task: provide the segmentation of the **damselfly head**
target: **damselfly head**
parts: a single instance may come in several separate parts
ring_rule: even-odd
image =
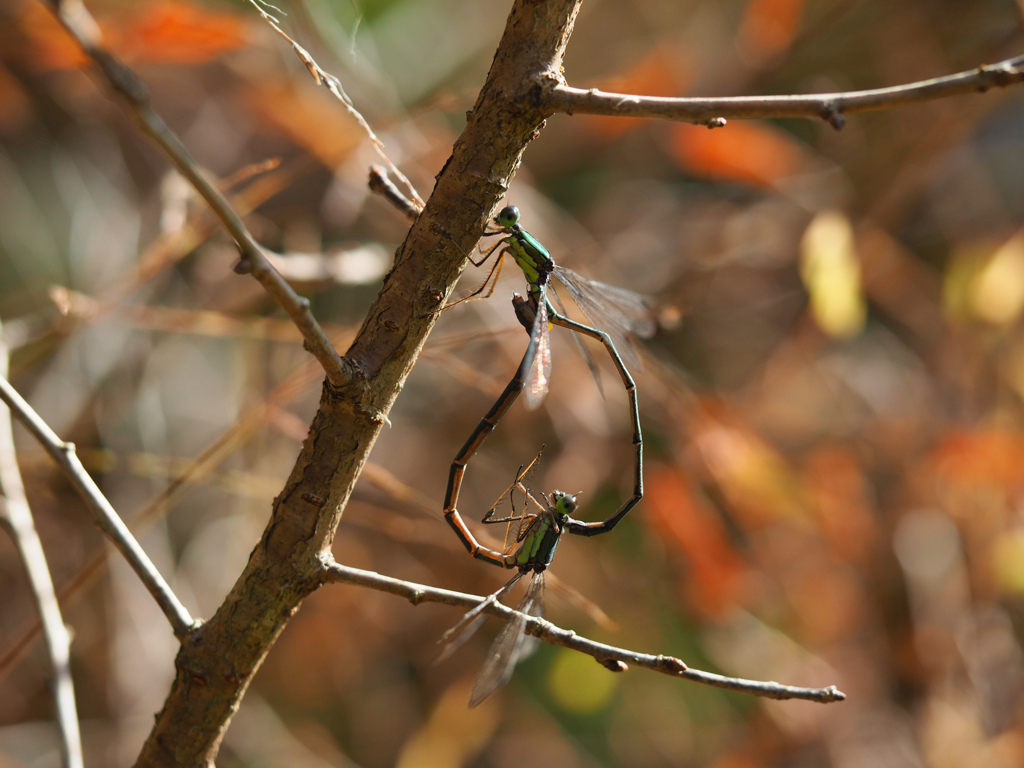
[[[493,221],[500,227],[507,229],[514,227],[519,222],[520,216],[520,211],[516,206],[511,205],[501,209]]]
[[[554,490],[550,496],[553,502],[552,506],[556,508],[558,512],[564,515],[572,515],[576,510],[578,505],[576,496],[559,490]]]

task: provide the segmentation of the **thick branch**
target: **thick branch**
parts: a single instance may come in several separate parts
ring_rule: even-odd
[[[667,98],[602,92],[596,89],[584,90],[553,82],[543,95],[544,104],[554,112],[613,116],[669,119],[704,124],[719,125],[724,118],[758,118],[813,117],[824,119],[837,129],[843,126],[842,115],[907,105],[967,93],[982,93],[994,87],[1004,87],[1024,82],[1024,55],[944,77],[892,87],[859,91],[801,95],[725,97],[717,98]]]
[[[671,656],[645,654],[604,644],[579,636],[573,631],[560,628],[550,622],[530,615],[525,626],[527,632],[553,645],[561,646],[592,656],[597,662],[614,671],[624,671],[628,664],[712,686],[743,692],[771,699],[800,699],[823,703],[828,703],[845,700],[845,695],[835,686],[819,689],[788,686],[773,682],[751,680],[724,676],[690,668],[679,659]],[[328,582],[357,584],[406,598],[415,605],[425,602],[433,602],[469,608],[475,607],[487,598],[432,587],[383,576],[374,572],[343,566],[327,556],[324,563],[323,581]],[[506,619],[515,614],[514,610],[495,601],[483,610],[490,615]]]
[[[62,469],[95,516],[99,526],[122,554],[147,588],[170,622],[176,636],[182,638],[192,630],[196,623],[179,600],[78,459],[74,444],[62,441],[38,415],[5,378],[0,377],[0,397]]]
[[[437,317],[432,311],[443,305],[458,279],[486,219],[506,190],[523,152],[549,115],[534,99],[538,74],[556,72],[579,4],[570,0],[518,0],[513,9],[486,83],[448,162],[439,174],[434,191],[396,255],[395,263],[345,358],[359,374],[344,388],[325,383],[319,409],[286,485],[275,501],[270,521],[238,581],[214,616],[184,641],[176,662],[176,676],[170,693],[136,764],[140,766],[207,766],[215,760],[222,736],[255,672],[302,599],[319,585],[322,552],[329,551],[336,529],[360,471]]]

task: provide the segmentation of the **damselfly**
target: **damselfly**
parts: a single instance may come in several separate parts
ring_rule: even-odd
[[[529,283],[528,299],[513,298],[517,316],[530,333],[530,343],[514,377],[481,421],[452,462],[443,514],[473,557],[511,568],[492,550],[481,547],[461,519],[457,510],[457,501],[468,463],[520,394],[525,390],[527,407],[537,407],[547,390],[551,366],[549,326],[555,324],[601,341],[610,356],[623,383],[629,402],[633,434],[634,462],[634,486],[632,495],[604,522],[587,523],[585,530],[573,531],[582,535],[597,535],[611,530],[643,496],[642,441],[636,387],[622,355],[635,367],[639,367],[639,359],[627,335],[650,336],[655,329],[650,310],[643,298],[632,292],[588,279],[570,270],[557,266],[544,246],[518,224],[520,213],[516,206],[506,206],[494,219],[496,229],[485,231],[484,236],[505,235],[474,264],[480,267],[498,246],[504,246],[483,285],[463,300],[474,298],[490,283],[491,288],[483,298],[492,295],[504,254],[510,254],[523,271]],[[551,275],[555,275],[596,328],[571,320],[553,306],[549,297],[557,298],[555,291],[547,292]]]
[[[570,269],[557,265],[546,248],[519,224],[520,212],[516,206],[505,206],[493,220],[494,229],[485,229],[482,237],[503,236],[493,247],[482,251],[480,260],[469,259],[476,266],[482,266],[496,249],[500,249],[496,260],[483,284],[477,290],[455,303],[492,296],[506,254],[511,255],[527,279],[530,303],[536,310],[529,346],[521,367],[528,374],[524,378],[527,408],[536,408],[547,394],[551,368],[549,329],[551,324],[560,325],[596,339],[605,345],[628,389],[632,382],[626,369],[640,370],[639,357],[629,337],[629,333],[646,339],[656,332],[651,310],[644,297],[631,291],[589,279]],[[556,291],[550,281],[552,275],[563,285],[592,325],[588,326],[568,319]]]
[[[490,648],[484,665],[475,683],[469,703],[473,708],[508,682],[517,663],[527,645],[525,632],[527,620],[530,616],[544,617],[544,572],[551,563],[561,535],[565,532],[579,534],[589,526],[570,517],[577,507],[576,496],[556,490],[549,496],[541,493],[544,503],[539,502],[522,482],[525,475],[538,459],[534,460],[525,470],[521,467],[512,486],[507,491],[511,495],[517,488],[538,511],[528,514],[525,508],[517,517],[514,506],[511,517],[494,517],[498,502],[481,519],[484,524],[506,523],[515,526],[514,543],[503,552],[479,548],[493,557],[492,561],[509,568],[516,567],[518,571],[506,584],[464,615],[460,621],[445,633],[440,642],[447,645],[440,658],[445,658],[474,634],[487,616],[483,613],[488,606],[500,601],[524,575],[531,575],[530,583],[514,614],[506,622]]]

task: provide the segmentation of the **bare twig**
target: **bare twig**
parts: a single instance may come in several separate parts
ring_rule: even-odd
[[[527,619],[527,632],[549,643],[587,654],[609,669],[623,671],[628,664],[701,683],[773,699],[799,699],[823,703],[828,703],[845,700],[845,695],[835,686],[818,689],[795,687],[772,682],[729,677],[690,668],[679,659],[671,656],[645,654],[604,644],[579,636],[573,631],[560,628],[543,619],[529,615]],[[357,584],[406,598],[415,605],[425,602],[434,602],[473,609],[487,598],[432,587],[380,575],[374,572],[348,567],[335,562],[328,553],[324,557],[323,582]],[[494,601],[483,610],[491,615],[506,619],[515,614],[514,610]]]
[[[62,617],[44,551],[34,524],[17,461],[10,412],[8,408],[0,408],[0,487],[4,495],[0,500],[0,520],[9,526],[14,543],[21,555],[36,601],[54,673],[53,689],[56,707],[56,717],[61,744],[62,762],[67,768],[80,768],[84,765],[73,682],[70,667],[70,638]],[[0,376],[7,376],[8,354],[0,333]]]
[[[181,472],[176,474],[169,484],[129,520],[132,528],[139,536],[158,520],[189,490],[207,479],[269,420],[274,410],[284,407],[315,382],[319,368],[313,360],[309,360],[267,394],[265,398],[240,416],[231,427],[208,446]],[[108,550],[104,548],[98,552],[68,581],[60,586],[59,601],[66,606],[74,604],[82,597],[103,571],[107,562]],[[43,628],[37,620],[5,648],[0,660],[0,683],[35,643]]]
[[[102,47],[102,40],[97,25],[83,4],[77,0],[49,0],[49,4],[64,27],[75,39],[100,70],[106,81],[131,110],[143,131],[158,144],[177,169],[207,202],[238,245],[242,259],[240,272],[251,273],[285,310],[303,334],[306,347],[320,362],[328,378],[335,387],[343,387],[353,380],[353,370],[338,354],[310,311],[309,300],[298,295],[268,261],[262,250],[216,184],[207,177],[178,138],[151,107],[147,88],[134,72]]]
[[[182,638],[193,629],[196,623],[174,593],[82,465],[75,452],[75,444],[62,441],[39,416],[4,377],[0,377],[0,397],[65,472],[69,479],[96,517],[97,522],[143,582],[167,617],[177,637]]]
[[[313,58],[311,54],[281,29],[279,20],[266,11],[265,6],[280,11],[262,0],[249,0],[250,3],[271,27],[288,42],[318,85],[323,85],[343,104],[346,110],[357,122],[366,133],[379,157],[383,160],[392,174],[401,181],[411,195],[416,208],[422,212],[424,202],[413,185],[384,152],[384,144],[376,135],[367,121],[355,107],[338,78],[321,68]]]
[[[323,553],[330,551],[338,525],[362,467],[438,315],[433,311],[444,304],[480,235],[480,226],[505,192],[527,146],[538,135],[552,110],[539,101],[536,72],[558,73],[579,7],[579,0],[516,0],[486,81],[447,162],[440,171],[429,201],[410,229],[345,359],[335,369],[304,327],[305,336],[333,382],[351,380],[353,387],[323,387],[319,408],[284,488],[275,500],[271,517],[245,568],[220,607],[203,625],[183,639],[175,665],[175,680],[139,756],[138,766],[206,766],[214,763],[225,732],[255,673],[301,601],[319,587],[325,575]],[[48,0],[54,5],[119,95],[129,103],[147,131],[160,138],[145,122],[151,115],[142,85],[102,48],[91,18],[77,0]],[[678,660],[663,659],[664,671],[697,676]],[[613,668],[634,658],[619,659],[606,650],[602,658]],[[247,265],[257,267],[256,260],[243,251]],[[827,689],[822,698],[839,698]]]
[[[416,217],[422,212],[422,204],[418,205],[404,196],[398,188],[390,181],[385,170],[373,164],[370,169],[368,186],[373,191],[380,194],[411,221],[415,221]]]
[[[822,94],[707,98],[667,98],[603,92],[596,89],[587,90],[554,83],[544,91],[543,102],[555,113],[657,118],[692,122],[718,127],[725,118],[817,117],[825,120],[838,130],[844,126],[843,114],[890,108],[967,93],[984,92],[994,87],[1006,87],[1024,81],[1024,55],[952,75],[888,88]]]

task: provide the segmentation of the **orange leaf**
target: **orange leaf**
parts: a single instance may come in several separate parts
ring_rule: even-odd
[[[712,130],[705,127],[682,124],[672,125],[672,151],[675,158],[683,168],[698,175],[727,180],[744,181],[768,187],[801,170],[806,165],[802,147],[786,133],[763,123],[731,121],[726,127]]]
[[[657,466],[647,470],[645,501],[652,526],[665,538],[676,545],[686,556],[689,566],[684,588],[691,603],[702,615],[723,615],[738,602],[743,584],[743,565],[740,557],[733,548],[718,517],[692,494],[687,478],[669,467]]]
[[[276,79],[264,77],[245,93],[245,103],[267,124],[275,125],[299,145],[304,147],[327,167],[333,168],[349,156],[365,139],[365,134],[351,117],[325,89],[317,87],[311,78],[303,78],[296,82],[285,78]]]
[[[247,44],[247,21],[233,14],[213,12],[201,6],[178,0],[164,0],[149,5],[139,16],[128,21],[120,32],[120,44],[117,49],[127,60],[138,62],[184,64],[199,64],[213,59],[225,52],[238,49]]]
[[[767,58],[783,52],[789,47],[799,27],[803,6],[803,0],[751,0],[747,6],[740,27],[738,37],[738,47],[756,58]]]
[[[708,476],[717,485],[736,517],[737,522],[750,531],[784,520],[803,524],[808,511],[805,490],[783,457],[743,423],[742,419],[724,412],[715,414],[708,408],[690,420],[688,426],[693,436],[692,444],[698,452]]]
[[[807,490],[810,506],[817,519],[830,550],[848,562],[864,562],[874,550],[880,534],[871,511],[867,496],[868,483],[860,466],[851,452],[843,447],[833,446],[818,449],[809,455],[803,464],[803,483]]]
[[[103,33],[104,43],[115,55],[129,63],[153,63],[198,64],[212,59],[224,52],[240,48],[247,44],[248,22],[242,17],[226,13],[216,13],[182,0],[159,0],[144,5],[135,16],[119,16],[99,19],[98,23]],[[85,65],[87,58],[78,45],[63,29],[50,13],[37,3],[26,3],[17,22],[28,42],[23,57],[39,70],[74,69]]]
[[[620,76],[599,83],[595,86],[601,90],[615,93],[636,94],[652,96],[679,96],[688,86],[691,78],[686,70],[679,65],[677,54],[668,52],[657,46]],[[642,124],[651,122],[640,118],[623,118],[611,116],[597,116],[584,123],[598,134],[610,139]]]
[[[1024,434],[998,429],[980,429],[976,431],[964,431],[953,433],[942,441],[931,456],[936,477],[942,478],[948,486],[963,489],[982,486],[1001,488],[1009,492],[1020,491],[1024,482]]]
[[[21,4],[16,23],[24,37],[25,45],[18,53],[20,58],[37,71],[48,71],[56,69],[76,69],[86,64],[87,58],[76,41],[69,35],[50,12],[41,3],[30,2]]]

